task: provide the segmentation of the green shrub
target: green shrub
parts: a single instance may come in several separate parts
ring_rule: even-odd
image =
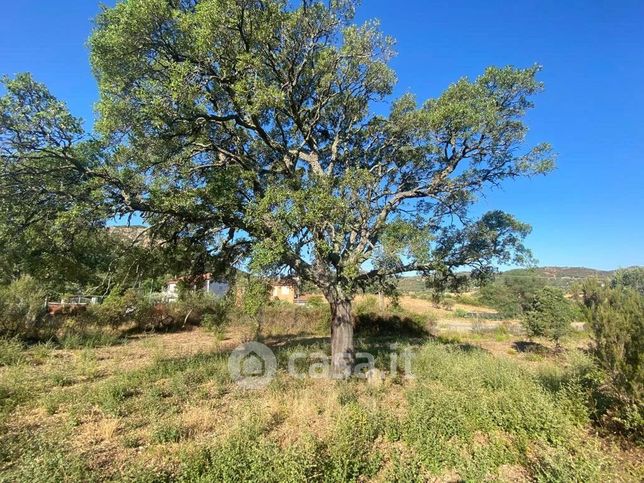
[[[185,433],[179,425],[177,424],[165,422],[160,422],[154,429],[152,435],[152,440],[156,443],[160,444],[169,443],[174,443],[178,442],[185,437]]]
[[[36,338],[42,329],[46,314],[46,293],[33,277],[27,275],[19,278],[0,290],[0,336],[12,338],[29,339]]]
[[[466,310],[459,308],[457,308],[454,312],[454,316],[460,318],[464,318],[468,316],[468,312]]]
[[[122,294],[116,293],[110,294],[101,304],[89,306],[89,316],[100,325],[115,327],[121,326],[128,322],[134,321],[139,325],[143,326],[150,321],[153,315],[153,304],[135,290],[131,289]]]
[[[544,281],[536,277],[525,275],[516,277],[508,276],[502,276],[493,282],[485,285],[479,290],[479,299],[485,304],[497,309],[502,316],[509,318],[519,317],[528,309],[534,297],[545,285]]]
[[[377,297],[373,295],[369,294],[363,297],[353,304],[353,312],[357,315],[367,314],[375,312],[379,310],[379,305]]]
[[[208,293],[193,291],[185,291],[179,301],[163,304],[155,304],[152,309],[151,316],[138,327],[140,330],[161,331],[180,329],[190,325],[201,325],[210,330],[220,330],[226,323],[229,316],[230,304],[227,298],[218,298]]]
[[[572,390],[573,384],[562,384],[555,389],[547,390],[526,370],[510,360],[498,359],[482,351],[460,349],[435,343],[426,343],[413,359],[413,371],[417,382],[407,393],[407,410],[401,423],[400,439],[412,449],[416,459],[433,474],[439,475],[454,471],[464,481],[491,481],[498,470],[505,465],[524,464],[533,454],[533,448],[547,448],[567,457],[567,461],[559,461],[554,469],[529,467],[534,476],[556,472],[558,468],[570,475],[569,481],[600,481],[592,462],[600,453],[585,447],[583,440],[586,434],[582,424],[586,420],[584,400],[580,392]],[[538,451],[537,459],[542,464],[542,452]]]
[[[604,288],[595,281],[589,281],[583,287],[583,299],[586,317],[593,335],[594,343],[593,356],[605,374],[604,389],[610,400],[610,406],[605,415],[607,419],[628,433],[640,438],[644,436],[644,296],[634,289],[620,287],[614,288]]]
[[[467,305],[475,305],[473,306],[479,305],[480,302],[481,301],[471,295],[462,293],[457,293],[453,295],[452,294],[450,302],[451,301],[454,303],[459,303]]]
[[[440,302],[440,307],[446,310],[452,310],[456,302],[452,299],[450,298],[446,298]]]
[[[200,292],[188,291],[184,293],[179,301],[165,304],[154,303],[147,297],[139,292],[133,290],[129,290],[122,294],[113,294],[106,298],[102,304],[90,306],[85,318],[87,323],[116,328],[131,325],[131,330],[140,331],[159,331],[176,329],[188,325],[193,325],[201,323],[210,328],[218,327],[225,323],[228,311],[228,302],[224,299],[218,299],[211,295]]]
[[[381,466],[381,456],[374,444],[376,440],[383,430],[382,424],[383,420],[382,415],[367,410],[356,404],[349,403],[339,418],[330,441],[324,463],[324,473],[326,481],[336,481],[340,482],[353,481],[365,481],[374,476]]]
[[[299,445],[282,448],[262,435],[262,423],[254,422],[241,428],[229,438],[213,446],[186,455],[180,477],[180,481],[219,481],[226,482],[241,481],[286,482],[310,481],[319,479],[320,469],[323,462],[316,444],[312,439],[302,440]]]
[[[313,334],[322,333],[327,334],[330,329],[330,308],[327,303],[317,306],[302,306],[281,302],[272,302],[265,306],[258,318],[259,321],[260,331],[263,336],[272,336],[290,334]],[[238,318],[240,320],[244,320],[245,314],[242,312]]]
[[[561,338],[570,332],[573,312],[571,303],[566,299],[562,290],[554,287],[544,287],[542,290],[535,294],[534,298],[526,310],[525,317],[523,324],[529,337],[541,336],[549,338],[559,344]]]
[[[644,296],[644,267],[634,267],[632,268],[618,270],[615,274],[611,282],[611,288],[629,288],[638,292],[639,294]]]
[[[0,366],[6,366],[15,365],[25,361],[24,348],[23,343],[17,339],[10,339],[0,338]]]
[[[308,306],[314,308],[322,308],[328,306],[328,303],[324,297],[320,295],[313,295],[308,298],[307,303]]]
[[[354,315],[354,330],[356,335],[363,336],[398,336],[421,337],[426,337],[435,324],[435,317],[431,314],[423,315],[401,311],[391,311],[386,313],[372,312],[359,312]]]

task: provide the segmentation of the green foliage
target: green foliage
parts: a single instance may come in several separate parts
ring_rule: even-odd
[[[322,462],[313,441],[303,441],[298,445],[282,449],[275,443],[262,436],[257,427],[250,424],[223,442],[194,454],[189,454],[182,470],[181,477],[182,481],[218,481],[231,482],[235,481],[286,482],[308,481],[314,479]]]
[[[624,288],[618,281],[615,288],[606,288],[593,281],[589,281],[582,287],[586,318],[592,331],[594,342],[593,354],[599,366],[604,373],[604,388],[611,401],[606,417],[626,431],[640,438],[644,437],[644,407],[643,403],[644,393],[644,296],[632,288]]]
[[[546,337],[554,341],[558,344],[561,338],[569,333],[571,329],[570,324],[572,321],[573,311],[571,302],[566,299],[564,293],[560,289],[553,287],[545,287],[536,293],[532,301],[525,314],[525,318],[522,322],[526,330],[529,337]]]
[[[249,277],[241,289],[241,301],[240,306],[244,315],[253,320],[257,319],[262,309],[268,301],[268,288],[265,282],[259,278]]]
[[[20,340],[15,338],[11,339],[4,338],[0,338],[0,366],[6,366],[15,365],[25,361],[26,359],[24,353],[24,345]]]
[[[0,287],[0,336],[27,339],[36,337],[43,326],[46,315],[46,293],[35,279],[29,276],[23,276],[4,287]]]
[[[462,318],[467,317],[468,313],[466,310],[459,308],[457,308],[454,312],[454,316],[460,318]]]
[[[319,305],[306,306],[302,306],[286,303],[273,302],[264,307],[259,317],[260,324],[260,332],[262,336],[283,336],[289,334],[324,334],[328,333],[330,327],[331,317],[329,304],[325,302]],[[243,314],[239,314],[237,320],[244,320]]]
[[[164,315],[172,320],[171,325],[176,327],[185,325],[188,323],[197,324],[201,324],[208,328],[213,329],[224,326],[228,320],[229,313],[232,302],[228,297],[218,298],[211,294],[198,291],[185,291],[177,302],[157,307],[156,312]]]
[[[89,315],[97,321],[99,325],[117,327],[121,326],[130,321],[135,321],[143,327],[152,317],[153,306],[150,301],[143,297],[139,292],[130,289],[121,294],[117,292],[112,293],[100,304],[90,306]]]
[[[642,295],[644,295],[644,267],[634,267],[632,268],[618,270],[615,274],[611,282],[611,287],[616,288],[621,287],[626,288],[630,288],[638,292]]]
[[[1,162],[3,175],[0,181],[0,242],[3,248],[0,258],[0,282],[7,283],[19,274],[31,274],[51,289],[62,289],[67,282],[82,282],[95,281],[95,269],[107,266],[109,255],[100,249],[105,247],[106,237],[95,236],[103,227],[104,201],[98,182],[89,182],[85,172],[94,162],[93,157],[96,153],[97,143],[85,141],[81,120],[72,116],[63,102],[56,99],[43,84],[35,82],[29,74],[19,74],[14,79],[2,78],[6,92],[0,99],[0,142],[2,146]]]
[[[517,276],[518,277],[511,276],[505,277],[501,276],[493,282],[483,285],[480,290],[479,295],[481,302],[498,310],[501,315],[508,318],[521,317],[529,308],[536,294],[545,287],[544,281],[539,278],[527,275]]]
[[[440,474],[451,468],[464,480],[481,481],[487,478],[503,465],[525,464],[533,475],[544,472],[552,482],[560,470],[572,476],[573,480],[601,480],[602,462],[599,450],[584,442],[585,435],[578,425],[586,418],[584,402],[576,392],[549,392],[512,361],[494,358],[482,351],[461,351],[430,343],[425,345],[414,360],[414,373],[417,379],[417,387],[408,393],[409,408],[402,426],[401,439],[412,448],[420,462],[434,474]],[[542,465],[551,453],[567,456],[551,468],[542,470]],[[573,408],[581,408],[582,416]]]
[[[409,313],[383,312],[362,312],[356,314],[354,318],[354,326],[355,334],[359,336],[396,336],[419,337],[425,337],[429,335],[429,330],[434,327],[435,319],[429,315],[424,316],[419,314]]]
[[[453,294],[451,298],[452,304],[457,303],[476,306],[480,303],[480,300],[471,295],[467,294]]]
[[[277,273],[289,272],[317,286],[330,300],[348,302],[359,292],[376,285],[392,286],[394,276],[416,270],[428,278],[438,296],[466,280],[455,272],[461,266],[474,266],[472,278],[486,279],[495,263],[528,263],[532,258],[522,242],[531,228],[503,211],[491,211],[476,219],[467,215],[480,192],[508,180],[551,171],[554,157],[548,144],[523,147],[527,131],[524,117],[543,86],[537,78],[540,67],[490,67],[475,79],[460,78],[439,97],[420,103],[409,93],[393,101],[389,113],[377,114],[370,108],[393,93],[397,77],[390,65],[394,42],[372,21],[354,24],[356,1],[312,2],[205,0],[197,2],[154,0],[124,0],[98,14],[90,41],[91,61],[100,91],[96,137],[88,136],[64,105],[26,74],[5,81],[8,93],[0,99],[3,183],[0,187],[0,237],[10,240],[16,217],[58,241],[57,248],[80,232],[99,245],[103,222],[115,216],[140,214],[155,236],[169,242],[169,254],[155,244],[136,254],[135,259],[102,257],[100,249],[89,252],[98,259],[84,266],[71,257],[68,266],[88,268],[60,280],[87,286],[99,270],[108,269],[101,281],[111,281],[116,266],[118,290],[139,286],[143,277],[154,276],[156,255],[167,262],[193,260],[191,267],[202,271],[213,259],[226,266],[244,260],[254,270]],[[123,319],[123,306],[113,302],[112,324]],[[53,227],[35,221],[33,209],[45,220],[54,219]],[[242,304],[249,319],[256,318],[257,308]],[[11,256],[9,266],[20,271],[22,262]],[[40,253],[30,253],[27,260],[40,262]]]
[[[153,432],[152,437],[153,442],[158,444],[171,443],[176,443],[180,441],[185,435],[181,427],[175,424],[166,422],[161,422],[156,425]]]
[[[313,295],[308,297],[307,304],[311,307],[318,308],[328,306],[328,302],[322,296],[318,295]]]
[[[546,144],[518,153],[527,129],[521,118],[532,105],[530,98],[543,88],[536,78],[539,68],[490,67],[477,79],[460,79],[441,96],[419,105],[410,94],[396,100],[387,116],[371,114],[369,105],[393,92],[396,77],[389,65],[394,41],[381,33],[376,22],[353,25],[354,2],[322,3],[270,1],[260,6],[228,1],[204,1],[193,8],[183,3],[170,4],[157,0],[129,0],[101,12],[90,42],[92,62],[101,90],[99,132],[124,140],[108,165],[123,211],[137,209],[161,233],[187,232],[190,240],[201,240],[223,252],[250,255],[251,267],[260,270],[288,268],[306,281],[351,297],[359,290],[408,270],[422,270],[436,281],[453,277],[454,266],[478,264],[485,273],[493,260],[523,262],[530,258],[521,243],[530,228],[498,210],[466,223],[462,230],[450,225],[442,206],[450,206],[450,213],[464,214],[481,188],[514,177],[547,172],[552,166],[552,156]],[[375,263],[372,272],[359,269],[369,258]],[[473,169],[456,169],[467,164]]]

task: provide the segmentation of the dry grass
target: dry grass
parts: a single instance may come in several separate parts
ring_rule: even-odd
[[[418,393],[450,402],[446,395],[453,393],[457,401],[466,397],[451,386],[463,382],[449,371],[461,371],[469,377],[499,359],[526,368],[526,376],[543,369],[565,370],[567,361],[517,352],[512,337],[500,341],[489,335],[461,334],[446,338],[444,343],[417,346],[429,363],[417,379],[388,379],[382,387],[374,388],[359,380],[342,383],[325,379],[294,379],[282,370],[267,388],[256,391],[243,390],[228,379],[225,355],[245,338],[246,327],[233,327],[220,337],[201,329],[176,333],[138,336],[113,347],[71,350],[32,348],[25,352],[25,363],[0,368],[0,387],[15,391],[4,399],[1,415],[0,481],[50,480],[85,481],[90,475],[103,479],[160,479],[181,476],[192,479],[186,469],[208,453],[210,463],[200,463],[196,471],[217,473],[227,462],[222,454],[245,461],[247,448],[264,448],[252,458],[265,455],[264,479],[271,480],[283,474],[267,469],[278,462],[293,465],[289,471],[304,468],[308,460],[316,462],[304,472],[312,479],[375,481],[411,481],[456,481],[477,474],[467,458],[486,458],[488,447],[511,447],[511,454],[491,455],[480,462],[489,466],[489,477],[501,481],[527,481],[535,476],[528,460],[521,460],[520,450],[513,447],[514,436],[477,429],[470,435],[457,433],[441,443],[465,453],[462,462],[445,461],[432,467],[417,440],[428,428],[419,409]],[[608,464],[599,474],[636,482],[641,450],[623,456],[616,447],[610,445],[615,460],[627,460],[617,472]],[[538,451],[537,460],[547,451],[555,451],[551,464],[568,465],[558,459],[568,448],[564,445]],[[325,342],[319,339],[301,339],[312,350],[326,350]],[[467,411],[479,401],[477,396],[452,411]],[[288,353],[293,344],[278,336],[279,350]],[[564,409],[557,409],[556,418],[569,418]],[[480,347],[480,353],[461,348],[469,345]],[[472,417],[467,412],[455,414],[455,419]],[[340,458],[341,452],[351,455],[348,463]],[[275,460],[270,459],[271,444],[275,446]],[[255,471],[249,461],[242,471]],[[575,422],[562,424],[574,432]],[[586,474],[584,467],[570,474]],[[551,401],[550,396],[539,393],[544,400]],[[494,402],[495,391],[486,395]],[[537,387],[531,381],[528,390]]]

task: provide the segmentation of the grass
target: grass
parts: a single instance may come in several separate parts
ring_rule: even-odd
[[[242,389],[229,379],[227,354],[238,342],[234,326],[224,335],[200,331],[150,336],[109,347],[60,348],[49,346],[19,347],[9,344],[14,353],[0,369],[0,481],[70,481],[117,480],[148,481],[485,481],[641,481],[640,451],[624,464],[619,447],[591,433],[588,404],[582,377],[590,361],[572,346],[562,355],[522,353],[512,349],[512,336],[506,333],[459,334],[409,339],[371,335],[359,338],[359,349],[374,353],[378,367],[388,369],[387,353],[392,342],[413,349],[413,378],[389,377],[382,386],[370,386],[362,380],[340,381],[292,377],[283,369],[290,354],[300,350],[328,352],[328,342],[322,337],[267,339],[274,346],[281,370],[266,388],[254,391]]]
[[[23,345],[18,339],[4,339],[0,338],[0,366],[9,366],[18,364],[24,362],[25,359],[23,349]]]

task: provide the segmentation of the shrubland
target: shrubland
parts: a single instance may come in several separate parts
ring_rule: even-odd
[[[596,282],[591,281],[582,286],[582,292],[585,315],[591,330],[593,339],[592,353],[599,369],[596,380],[598,393],[604,397],[596,415],[611,426],[642,440],[644,436],[644,297],[638,289],[614,283],[612,288],[603,286]]]
[[[640,481],[643,471],[639,464],[637,408],[641,401],[639,309],[634,290],[595,287],[587,290],[585,305],[595,344],[590,352],[584,350],[587,338],[562,338],[560,351],[525,351],[520,336],[507,332],[440,333],[435,326],[435,317],[381,304],[375,296],[360,297],[354,313],[358,350],[375,354],[377,367],[389,375],[379,387],[359,379],[335,381],[324,378],[294,378],[283,369],[295,352],[328,353],[329,307],[315,300],[307,306],[252,300],[253,290],[247,299],[213,305],[212,300],[190,292],[165,312],[184,331],[167,332],[168,326],[149,325],[155,316],[154,304],[139,302],[135,292],[126,291],[83,313],[102,318],[104,329],[125,328],[118,346],[76,343],[25,343],[16,338],[3,340],[0,364],[0,480],[85,481],[110,479],[144,481],[366,481],[490,480],[507,481]],[[273,348],[281,368],[269,386],[257,391],[242,390],[231,379],[227,368],[228,353],[236,344],[254,337]],[[412,379],[399,372],[388,374],[391,349],[412,351]],[[631,440],[612,440],[604,430],[617,428]],[[117,318],[126,313],[139,321]]]
[[[571,324],[574,312],[571,304],[565,297],[564,292],[560,289],[553,287],[545,287],[535,294],[531,302],[525,310],[525,317],[523,324],[529,337],[542,336],[554,341],[559,345],[560,340],[571,331]]]
[[[264,389],[244,390],[231,381],[227,366],[227,344],[234,344],[238,327],[230,325],[223,341],[199,328],[186,334],[203,345],[200,352],[178,353],[176,344],[187,336],[181,333],[151,336],[116,347],[66,351],[64,361],[56,348],[21,349],[23,357],[0,371],[1,410],[0,479],[11,481],[87,481],[111,479],[141,481],[426,481],[430,480],[501,481],[638,481],[638,464],[632,460],[616,460],[620,448],[588,431],[592,417],[583,376],[593,364],[588,355],[573,349],[537,360],[517,352],[500,356],[470,344],[466,335],[460,340],[396,337],[359,337],[359,350],[375,353],[377,366],[387,370],[389,345],[412,351],[412,378],[398,373],[379,386],[366,385],[365,380],[335,381],[324,378],[294,378],[283,369],[284,362],[295,352],[329,352],[328,342],[317,333],[270,342],[281,365],[275,379]]]

